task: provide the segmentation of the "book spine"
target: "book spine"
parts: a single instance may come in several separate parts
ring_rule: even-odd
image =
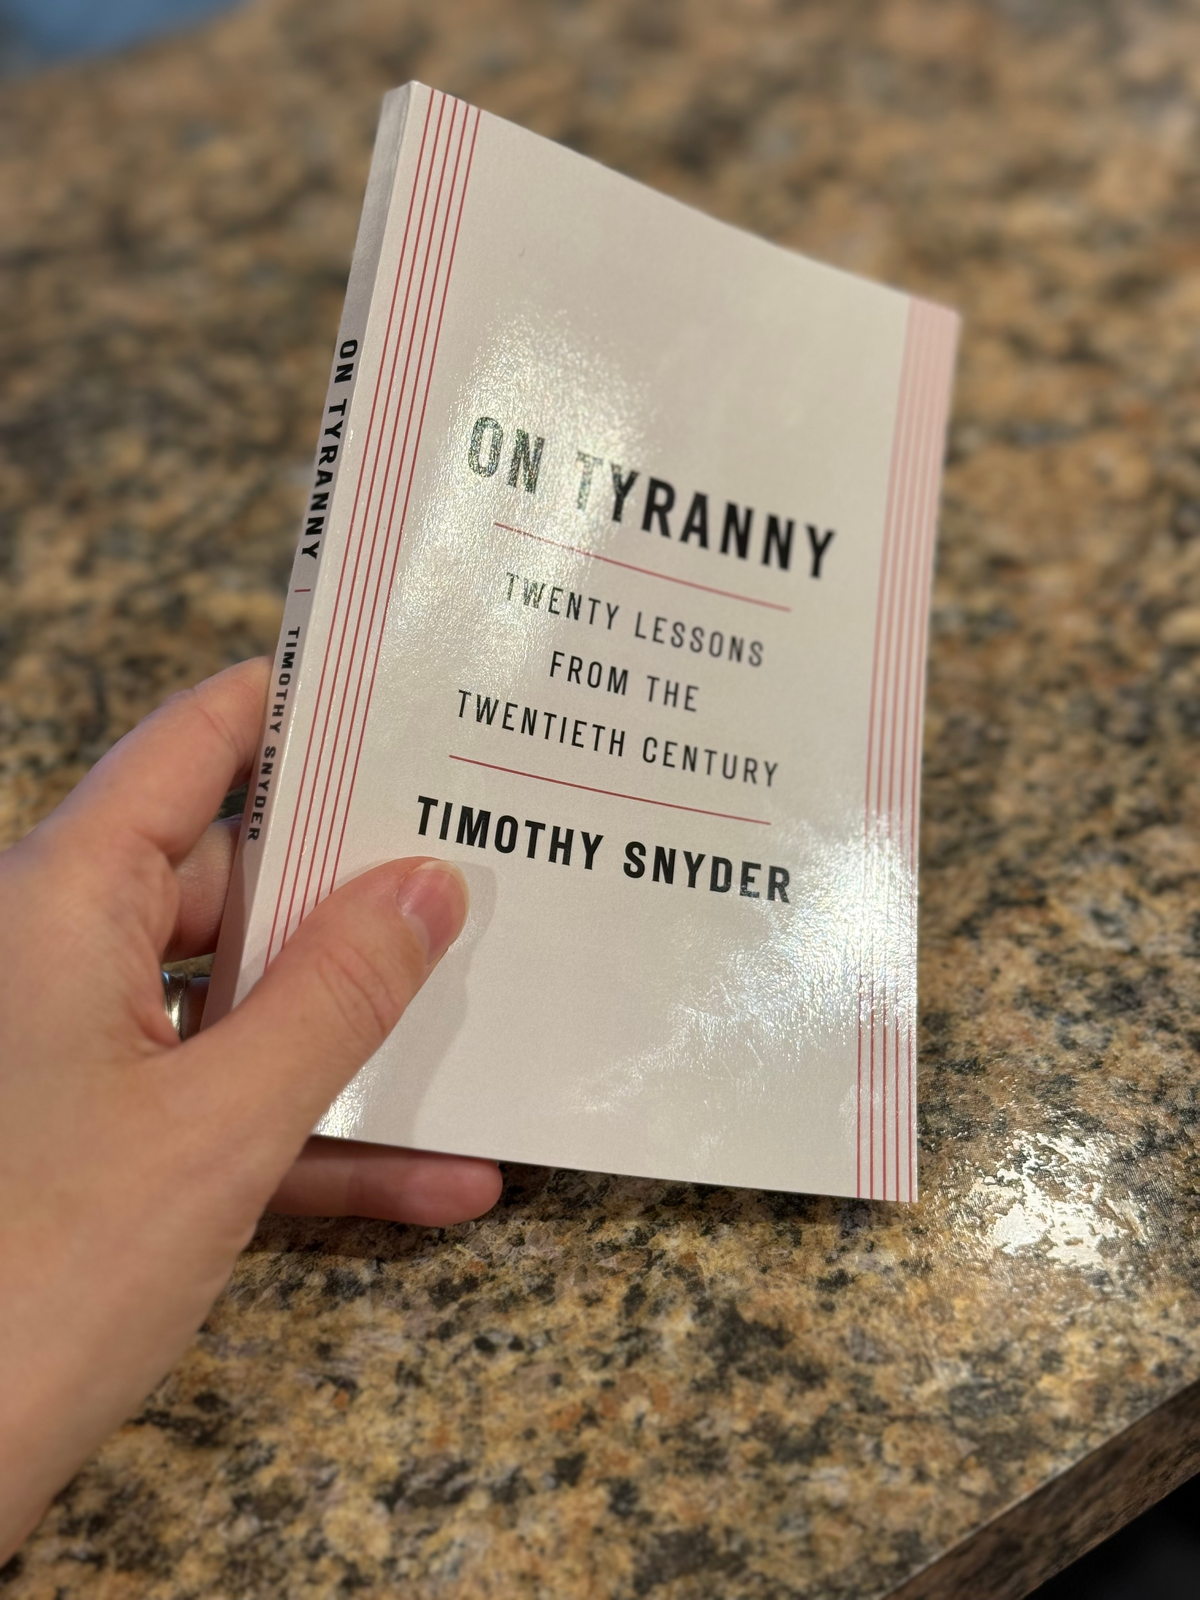
[[[306,658],[313,647],[314,600],[326,572],[336,572],[336,562],[325,558],[326,534],[337,497],[341,465],[353,427],[358,376],[400,150],[414,85],[390,92],[383,103],[315,453],[311,484],[303,516],[270,680],[264,724],[248,789],[239,842],[205,1009],[206,1025],[225,1014],[235,1002],[245,943],[282,776],[283,764],[301,699]]]

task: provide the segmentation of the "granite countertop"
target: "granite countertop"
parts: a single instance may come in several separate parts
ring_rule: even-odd
[[[784,1],[267,0],[191,36],[3,90],[0,135],[3,835],[19,837],[123,730],[172,688],[273,643],[380,93],[413,75],[456,92],[722,216],[824,258],[958,305],[966,320],[935,592],[922,836],[921,1204],[912,1208],[513,1169],[502,1205],[482,1223],[436,1232],[363,1224],[267,1220],[184,1362],[76,1480],[0,1580],[4,1600],[403,1595],[690,1600],[905,1596],[1013,1600],[1200,1463],[1200,1099],[1200,411],[1200,13],[1193,4],[788,3]]]

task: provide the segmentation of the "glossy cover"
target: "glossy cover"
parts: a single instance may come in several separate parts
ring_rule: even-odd
[[[391,856],[438,852],[462,865],[473,893],[469,926],[393,1035],[331,1109],[320,1131],[346,1137],[656,1177],[910,1200],[915,1197],[917,828],[926,620],[941,461],[957,321],[951,312],[813,262],[729,228],[547,141],[418,84],[386,99],[275,668],[275,684],[209,1001],[210,1019],[238,1001],[311,908],[338,883]]]

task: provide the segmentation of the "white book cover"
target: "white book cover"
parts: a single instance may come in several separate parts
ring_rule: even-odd
[[[271,698],[208,1000],[209,1022],[238,1003],[313,906],[340,883],[385,860],[419,852],[455,860],[473,897],[468,925],[399,1026],[326,1115],[320,1133],[430,1149],[663,1178],[903,1200],[915,1199],[917,838],[928,594],[957,319],[951,312],[751,237],[445,94],[414,83],[385,99],[277,656]]]

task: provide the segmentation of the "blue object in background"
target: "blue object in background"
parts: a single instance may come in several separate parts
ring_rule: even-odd
[[[26,69],[73,56],[95,54],[129,45],[143,38],[197,22],[231,4],[233,0],[0,0],[0,34],[3,40],[4,63],[11,70]]]

